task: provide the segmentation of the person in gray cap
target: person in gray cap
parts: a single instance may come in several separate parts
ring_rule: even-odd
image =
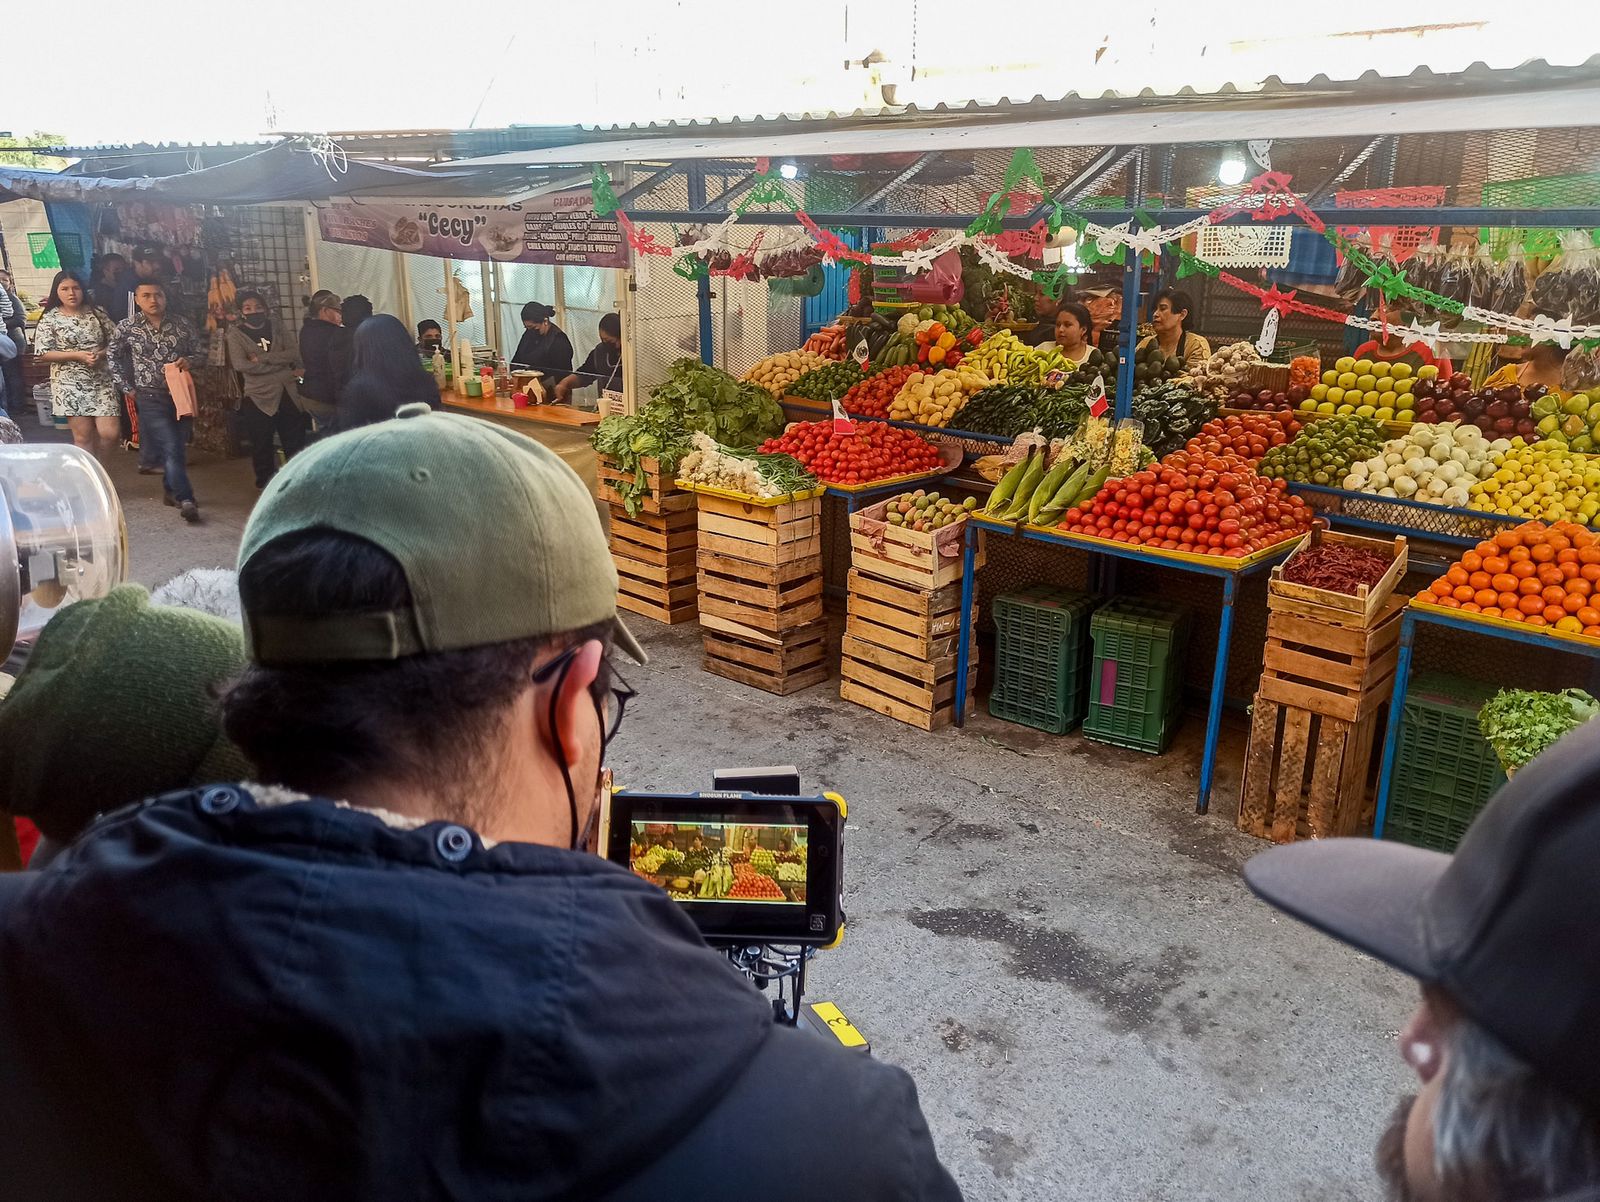
[[[1296,843],[1257,855],[1245,866],[1246,881],[1259,896],[1287,913],[1419,980],[1421,1002],[1400,1037],[1400,1053],[1418,1077],[1419,1091],[1402,1101],[1378,1145],[1378,1171],[1395,1202],[1600,1202],[1600,862],[1600,721],[1572,732],[1517,773],[1476,818],[1453,856],[1381,840],[1337,839]]]
[[[643,657],[616,613],[616,577],[590,493],[557,455],[518,433],[414,403],[389,420],[329,438],[293,458],[265,489],[242,538],[239,582],[249,666],[223,697],[224,728],[269,784],[227,782],[179,791],[101,819],[44,872],[0,874],[0,1127],[6,1149],[5,1197],[126,1202],[157,1198],[294,1199],[745,1200],[758,1162],[760,1197],[778,1202],[960,1199],[937,1157],[910,1079],[900,1070],[773,1019],[771,1002],[704,942],[680,905],[627,869],[580,850],[595,825],[604,752],[631,693],[609,667],[613,647]]]

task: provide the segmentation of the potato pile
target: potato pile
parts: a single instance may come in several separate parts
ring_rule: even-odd
[[[742,379],[764,388],[775,397],[782,397],[790,384],[807,372],[830,365],[830,359],[810,351],[799,350],[771,355],[757,362]]]
[[[941,370],[933,374],[918,372],[910,375],[890,406],[889,415],[891,420],[914,422],[930,426],[946,426],[965,404],[970,395],[990,386],[990,380],[981,373],[962,368]]]

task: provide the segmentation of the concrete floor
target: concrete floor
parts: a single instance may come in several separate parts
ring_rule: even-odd
[[[1415,995],[1408,981],[1276,914],[1247,894],[1239,866],[1262,845],[1233,830],[1243,731],[1229,731],[1212,816],[1192,811],[1202,717],[1191,712],[1175,749],[1159,759],[1068,737],[1045,736],[980,715],[964,729],[923,733],[838,700],[836,682],[781,699],[700,672],[697,629],[633,621],[654,660],[627,676],[641,690],[614,751],[618,779],[634,787],[707,788],[712,765],[797,763],[808,788],[834,788],[849,798],[847,939],[814,963],[810,995],[837,1001],[871,1038],[877,1055],[912,1072],[941,1153],[970,1199],[1120,1202],[1376,1199],[1371,1150],[1406,1076],[1393,1045]],[[206,523],[190,529],[161,504],[159,479],[137,476],[126,454],[111,469],[127,510],[133,578],[152,585],[187,567],[231,565],[254,492],[245,461],[197,461],[192,470]]]

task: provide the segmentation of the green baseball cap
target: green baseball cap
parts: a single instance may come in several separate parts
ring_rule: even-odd
[[[435,412],[422,402],[401,406],[395,418],[319,441],[290,461],[265,490],[246,525],[238,558],[241,571],[258,550],[284,535],[316,529],[333,529],[368,540],[401,564],[413,601],[408,608],[388,611],[290,616],[243,612],[246,649],[252,660],[266,665],[391,660],[418,653],[451,651],[567,632],[610,620],[616,644],[641,664],[646,654],[616,615],[617,577],[593,498],[576,473],[554,452],[525,436],[481,419]]]

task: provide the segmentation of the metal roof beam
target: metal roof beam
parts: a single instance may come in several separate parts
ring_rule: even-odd
[[[667,177],[680,169],[675,163],[655,172],[637,184],[629,188],[617,198],[618,208],[626,208],[629,202],[653,189]]]
[[[1368,158],[1376,152],[1385,141],[1392,141],[1394,136],[1385,134],[1372,138],[1363,149],[1344,165],[1329,179],[1306,195],[1307,205],[1314,207],[1323,201],[1363,165]]]
[[[719,195],[695,207],[693,211],[696,215],[704,215],[721,211],[725,212],[729,202],[750,189],[759,177],[759,173],[751,171],[742,178],[724,187]]]
[[[1131,157],[1137,153],[1138,149],[1124,146],[1113,146],[1105,149],[1078,173],[1055,190],[1028,215],[1027,226],[1031,226],[1045,217],[1052,204],[1068,206],[1080,198],[1103,179],[1118,169]]]
[[[896,189],[910,180],[938,157],[938,152],[930,152],[920,156],[906,168],[877,190],[856,205],[856,209],[864,214],[872,212],[876,206],[885,199]]]

